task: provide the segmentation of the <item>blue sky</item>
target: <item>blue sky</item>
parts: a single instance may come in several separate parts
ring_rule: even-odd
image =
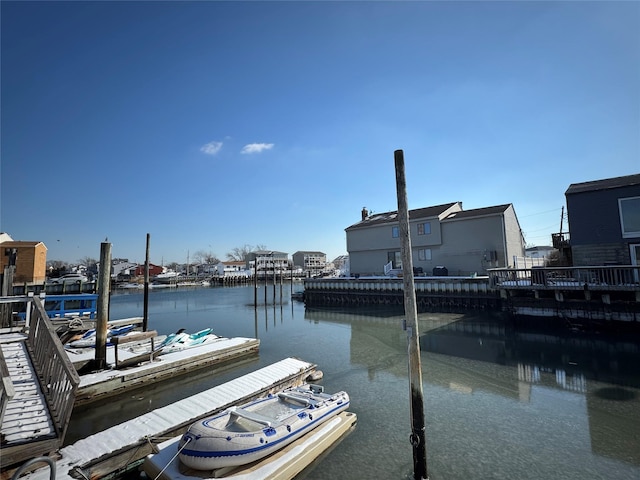
[[[409,209],[462,200],[465,209],[513,203],[528,245],[550,245],[550,234],[559,231],[565,190],[573,183],[632,174],[640,172],[640,2],[19,2],[1,1],[1,181],[0,230],[19,240],[41,240],[48,246],[48,260],[74,261],[86,257],[99,258],[101,242],[108,238],[114,256],[144,262],[147,232],[151,235],[151,263],[185,262],[188,254],[205,250],[223,259],[235,246],[258,245],[292,254],[299,250],[322,250],[331,259],[346,252],[345,228],[359,221],[363,206],[376,213],[397,209],[393,150],[404,150]]]

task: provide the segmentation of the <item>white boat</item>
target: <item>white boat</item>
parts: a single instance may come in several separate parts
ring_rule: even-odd
[[[343,391],[331,395],[323,392],[323,387],[316,385],[306,385],[287,389],[277,394],[255,400],[240,407],[232,407],[217,415],[194,423],[182,437],[179,443],[179,458],[185,466],[199,470],[207,470],[244,465],[263,458],[279,450],[348,408],[350,403],[349,395]]]
[[[207,328],[191,334],[185,333],[185,329],[181,329],[176,332],[169,335],[155,349],[162,350],[162,354],[170,353],[186,349],[211,343],[222,338],[212,333],[212,328]]]
[[[72,341],[68,344],[69,347],[76,348],[95,347],[96,340],[97,336],[96,329],[90,329],[82,335],[79,339]],[[107,345],[111,345],[109,339],[116,336],[124,336],[128,334],[133,334],[134,325],[127,325],[125,326],[111,328],[107,327]]]

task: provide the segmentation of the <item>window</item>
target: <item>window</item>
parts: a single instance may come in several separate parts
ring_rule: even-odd
[[[392,268],[402,268],[402,264],[401,253],[400,251],[391,251],[389,252],[388,253],[388,262],[392,262]]]
[[[397,226],[393,226],[392,229],[392,237],[394,238],[398,238],[399,236],[399,227]]]
[[[418,224],[418,235],[424,235],[431,234],[431,227],[430,222],[424,222],[426,223],[422,223]]]
[[[433,259],[432,258],[431,253],[431,249],[422,249],[418,250],[418,259],[424,261]]]
[[[623,238],[636,237],[640,237],[640,197],[632,197],[628,198],[622,198],[618,200],[619,204],[619,209],[622,233]]]

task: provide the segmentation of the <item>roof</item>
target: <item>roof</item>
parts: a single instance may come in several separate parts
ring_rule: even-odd
[[[636,185],[640,185],[640,174],[635,174],[633,175],[623,176],[600,180],[571,184],[564,194],[567,195],[577,193],[610,189]]]
[[[317,251],[298,251],[293,254],[295,255],[301,254],[310,255],[327,255],[323,252]]]
[[[346,228],[345,230],[350,230],[388,223],[398,223],[398,214],[396,210],[378,214],[372,214],[363,220]],[[429,218],[438,217],[450,208],[462,202],[454,202],[450,203],[417,209],[409,210],[408,214],[409,220],[421,218]]]
[[[43,245],[45,249],[47,249],[43,242],[39,241],[2,241],[2,246],[6,248],[8,247],[21,248],[32,248],[38,245]]]
[[[480,208],[460,211],[458,212],[453,212],[443,219],[442,221],[464,219],[483,216],[501,214],[505,212],[512,204],[504,204],[500,205]]]
[[[249,251],[249,255],[253,254],[257,256],[280,256],[287,255],[287,253],[283,252],[267,250],[258,250],[250,252]]]

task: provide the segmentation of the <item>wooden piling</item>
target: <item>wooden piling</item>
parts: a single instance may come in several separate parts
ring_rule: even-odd
[[[108,312],[110,285],[111,253],[111,244],[107,242],[101,242],[100,265],[97,310],[96,338],[95,353],[95,358],[96,368],[100,370],[106,368],[106,348],[107,334]]]
[[[148,312],[149,290],[149,271],[150,259],[149,261],[150,253],[150,234],[147,232],[146,241],[145,270],[144,271],[144,290],[143,313],[143,331],[147,332],[148,324]]]
[[[411,405],[411,422],[412,428],[410,439],[413,449],[414,479],[419,480],[428,479],[426,456],[424,409],[420,352],[416,302],[408,212],[403,150],[396,150],[394,153],[398,207],[399,231],[401,243],[401,251],[404,291],[404,305],[407,330],[408,344]]]

